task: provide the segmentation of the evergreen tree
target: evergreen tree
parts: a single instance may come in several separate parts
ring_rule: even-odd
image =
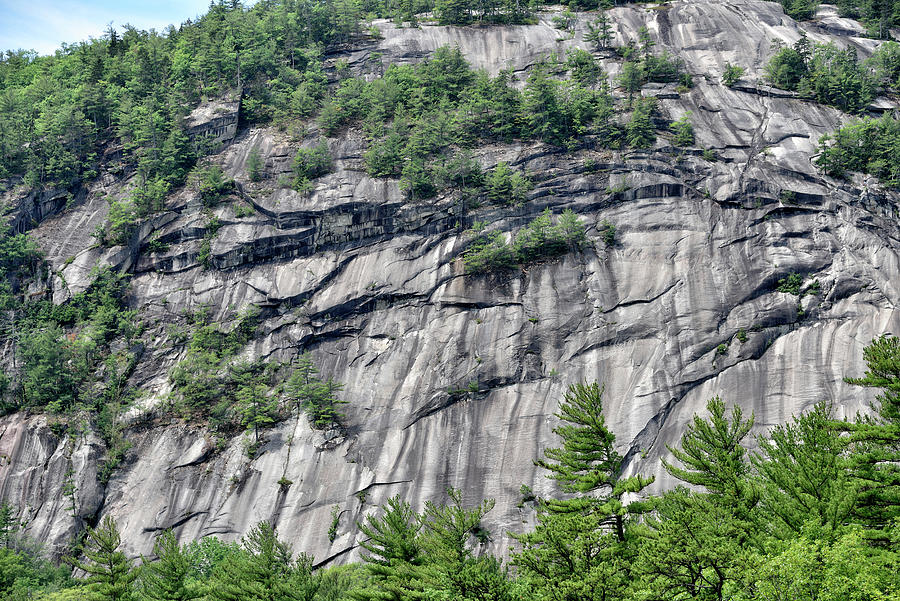
[[[9,549],[14,536],[20,526],[17,518],[17,512],[14,506],[7,501],[3,501],[0,505],[0,538],[5,549]]]
[[[654,142],[656,138],[651,118],[652,113],[656,110],[656,99],[651,97],[639,99],[635,104],[630,121],[626,124],[625,140],[628,146],[635,148],[644,148],[650,146]]]
[[[601,10],[597,18],[592,22],[587,23],[588,31],[584,36],[584,41],[594,44],[597,50],[608,48],[613,38],[612,34],[612,30],[609,18],[605,10]]]
[[[293,371],[286,385],[288,397],[294,406],[298,420],[301,410],[306,411],[314,428],[322,429],[335,425],[340,425],[344,417],[337,407],[348,402],[337,398],[336,393],[343,389],[343,385],[330,378],[324,381],[317,377],[318,369],[313,362],[311,353],[307,351],[298,358]]]
[[[725,403],[717,396],[707,402],[708,420],[695,415],[682,437],[679,448],[667,446],[668,450],[683,467],[679,467],[665,460],[661,461],[664,467],[672,475],[682,481],[695,486],[701,486],[713,495],[742,508],[747,511],[756,504],[757,494],[750,480],[751,468],[743,442],[753,425],[753,416],[744,421],[740,406],[733,407],[730,417],[726,415]]]
[[[263,163],[258,148],[254,147],[248,155],[247,162],[247,171],[248,177],[251,182],[258,182],[262,180]]]
[[[532,71],[528,79],[523,97],[522,109],[527,125],[527,134],[553,144],[562,144],[566,138],[566,132],[559,92],[560,83],[549,77],[545,66],[539,64]]]
[[[131,563],[119,548],[121,541],[116,524],[110,516],[106,516],[98,527],[88,531],[87,540],[83,553],[86,561],[72,560],[73,566],[87,574],[85,589],[88,601],[134,601],[136,596],[132,587],[136,576]]]
[[[640,476],[621,479],[622,458],[615,449],[615,436],[606,428],[602,410],[602,388],[596,383],[570,385],[557,414],[562,423],[553,431],[562,438],[563,447],[545,449],[545,458],[534,463],[550,471],[548,477],[557,481],[563,491],[578,495],[565,500],[549,499],[539,505],[537,528],[533,532],[515,536],[523,545],[522,551],[514,555],[513,561],[530,584],[538,588],[548,597],[559,601],[619,598],[630,579],[629,566],[633,551],[629,527],[632,515],[644,511],[641,503],[628,503],[623,499],[627,493],[638,493],[654,480]]]
[[[653,479],[640,476],[620,479],[622,457],[615,449],[615,435],[606,428],[602,405],[603,389],[595,382],[590,384],[582,383],[571,385],[565,394],[556,416],[563,422],[553,430],[562,440],[563,446],[559,448],[549,448],[544,451],[546,459],[536,460],[535,464],[551,472],[547,477],[556,481],[564,492],[582,495],[572,499],[547,501],[548,510],[555,513],[588,512],[603,513],[615,526],[614,530],[620,540],[624,540],[624,520],[628,510],[621,497],[627,492],[638,492],[651,483]],[[588,495],[603,491],[599,496]]]
[[[422,573],[423,598],[430,599],[437,593],[439,598],[467,600],[488,599],[497,601],[512,600],[509,596],[505,576],[501,571],[498,562],[492,558],[475,558],[468,541],[474,536],[486,543],[489,534],[481,527],[482,518],[494,507],[494,500],[486,500],[471,509],[463,507],[461,490],[450,488],[447,493],[452,503],[439,505],[429,501],[421,518],[422,528],[420,543],[423,555],[426,559]]]
[[[167,530],[157,538],[154,544],[154,550],[157,560],[149,563],[145,561],[141,576],[142,591],[140,596],[148,601],[188,601],[201,598],[204,594],[199,587],[189,581],[189,577],[192,567],[190,559],[179,545],[172,531]]]
[[[864,525],[877,530],[885,530],[891,522],[900,518],[900,338],[886,334],[875,339],[864,350],[863,355],[867,368],[864,377],[847,379],[849,383],[876,388],[880,391],[873,407],[877,414],[872,417],[860,417],[850,429],[853,454],[851,458],[851,468],[859,496],[853,513]],[[881,539],[885,536],[873,533]]]
[[[33,332],[22,338],[21,357],[24,364],[23,382],[24,402],[26,406],[39,407],[46,406],[51,412],[64,412],[74,405],[78,398],[77,381],[75,375],[69,367],[72,357],[72,350],[63,336],[63,330],[55,323],[37,332]]]
[[[847,470],[846,454],[847,442],[839,434],[848,424],[835,424],[825,403],[819,403],[809,412],[793,419],[791,423],[775,426],[766,436],[759,439],[760,452],[753,454],[752,461],[760,478],[761,488],[760,509],[766,516],[762,521],[770,526],[770,533],[783,538],[799,536],[812,522],[836,532],[846,522],[856,502],[856,495]]]
[[[646,520],[651,532],[642,540],[635,567],[645,596],[637,598],[670,599],[696,599],[722,601],[728,597],[727,589],[742,578],[748,554],[747,544],[754,526],[737,515],[732,506],[717,501],[712,495],[692,493],[680,487],[653,502],[654,515]]]
[[[438,22],[443,25],[464,24],[470,20],[470,3],[466,0],[435,0],[435,11],[438,17]]]
[[[232,367],[232,382],[235,388],[234,398],[241,425],[249,432],[253,432],[255,445],[259,443],[259,431],[275,423],[278,412],[278,401],[277,397],[269,395],[268,378],[264,373],[259,373],[260,368],[259,364],[250,364],[238,363]]]
[[[694,134],[693,127],[690,120],[691,113],[689,110],[679,119],[672,123],[672,129],[675,135],[673,142],[676,146],[685,147],[694,145]]]
[[[387,500],[382,517],[367,516],[366,523],[359,523],[359,530],[367,539],[360,542],[360,546],[369,553],[361,555],[376,585],[357,592],[353,597],[365,601],[399,601],[407,598],[418,585],[418,581],[421,577],[419,570],[425,559],[419,538],[422,525],[420,516],[411,510],[409,503],[401,500],[398,495]]]
[[[317,586],[311,570],[311,558],[303,554],[294,562],[291,558],[291,547],[278,539],[272,526],[262,521],[243,538],[243,552],[227,555],[212,577],[206,596],[212,601],[310,601],[314,598]]]
[[[631,105],[635,92],[639,91],[645,80],[645,75],[642,68],[638,62],[626,60],[622,65],[622,69],[617,80],[619,84],[628,94],[628,103]]]

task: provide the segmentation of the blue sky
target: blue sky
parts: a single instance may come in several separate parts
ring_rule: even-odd
[[[73,43],[92,37],[100,37],[110,21],[118,27],[128,22],[139,29],[155,28],[160,31],[170,24],[178,25],[185,20],[205,13],[209,5],[209,0],[170,0],[138,1],[86,0],[0,0],[0,50],[11,49],[33,49],[42,54],[52,54],[62,42]]]

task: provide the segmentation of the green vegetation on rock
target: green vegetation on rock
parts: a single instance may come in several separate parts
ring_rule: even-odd
[[[572,210],[565,210],[554,223],[552,215],[548,208],[517,233],[511,244],[508,245],[501,231],[483,232],[483,224],[479,224],[475,229],[476,237],[463,254],[463,259],[467,273],[484,273],[511,267],[517,264],[526,264],[560,255],[574,249],[580,249],[586,242],[584,225]]]

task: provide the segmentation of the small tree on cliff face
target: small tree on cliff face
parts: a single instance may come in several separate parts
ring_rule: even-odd
[[[251,182],[258,182],[262,180],[263,162],[259,151],[257,147],[254,147],[248,155],[246,166],[248,177]]]
[[[336,393],[343,389],[343,385],[330,378],[324,381],[318,377],[319,370],[313,362],[311,353],[305,352],[297,361],[292,374],[287,383],[287,391],[290,401],[294,406],[298,419],[301,411],[305,410],[314,428],[323,429],[336,424],[340,424],[344,416],[337,407],[347,402],[337,398]]]
[[[633,551],[627,543],[632,537],[629,527],[632,515],[643,511],[640,503],[628,503],[623,499],[627,493],[638,493],[654,480],[640,476],[621,478],[623,457],[615,450],[615,435],[606,428],[602,410],[602,388],[596,383],[588,384],[580,383],[570,387],[556,415],[562,423],[553,431],[562,438],[563,447],[546,449],[545,458],[534,463],[550,471],[548,477],[557,481],[564,492],[576,494],[573,499],[541,501],[538,512],[538,524],[534,532],[515,537],[523,544],[523,550],[513,558],[524,577],[556,599],[613,598],[624,590],[630,580],[628,563]]]
[[[111,516],[106,516],[98,528],[89,530],[84,551],[85,561],[71,561],[74,567],[87,573],[86,601],[132,601],[136,599],[133,589],[135,575],[130,561],[119,548],[121,541],[117,527]]]

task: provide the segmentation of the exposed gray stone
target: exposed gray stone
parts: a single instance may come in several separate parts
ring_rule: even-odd
[[[877,333],[899,332],[900,242],[896,234],[897,197],[866,177],[847,182],[823,177],[812,164],[819,138],[849,118],[836,110],[768,89],[760,77],[774,37],[792,44],[802,30],[775,2],[699,0],[658,7],[625,6],[612,9],[618,43],[635,38],[645,24],[662,48],[683,58],[697,85],[687,92],[659,94],[662,117],[674,121],[690,110],[697,140],[695,149],[674,149],[663,135],[653,150],[623,153],[589,147],[569,153],[534,143],[489,146],[475,154],[486,168],[503,159],[531,176],[536,185],[521,208],[487,206],[467,214],[452,197],[410,202],[394,180],[372,179],[362,169],[363,138],[353,129],[327,141],[336,167],[306,196],[277,185],[298,147],[316,144],[320,134],[311,123],[303,141],[266,128],[243,131],[214,158],[239,184],[239,194],[213,210],[223,225],[212,243],[211,270],[196,262],[206,222],[189,189],[171,195],[165,212],[127,248],[79,252],[64,273],[69,288],[89,284],[88,262],[103,261],[134,270],[133,301],[147,323],[146,350],[133,380],[147,393],[127,417],[132,448],[105,490],[90,485],[100,452],[92,438],[57,441],[44,418],[19,415],[0,420],[0,446],[8,456],[0,471],[1,495],[34,513],[28,532],[59,547],[71,537],[76,520],[61,497],[68,447],[83,498],[78,520],[95,511],[117,518],[131,554],[149,553],[155,533],[171,526],[182,541],[213,534],[233,539],[264,518],[318,562],[356,557],[356,521],[394,494],[402,494],[418,509],[451,486],[462,488],[466,502],[495,497],[497,505],[486,521],[496,552],[507,554],[509,531],[524,531],[533,521],[533,509],[516,507],[522,483],[548,495],[553,488],[531,461],[556,442],[553,413],[568,384],[584,380],[605,382],[606,414],[628,461],[627,472],[657,476],[655,491],[673,484],[658,460],[714,394],[755,414],[758,432],[824,400],[832,400],[839,415],[852,415],[872,397],[842,381],[845,375],[862,373],[862,349]],[[184,354],[168,340],[167,328],[204,304],[217,320],[227,321],[249,303],[264,307],[264,324],[242,355],[287,361],[308,348],[325,375],[345,383],[349,429],[335,439],[293,419],[272,429],[255,459],[248,459],[241,436],[219,448],[206,430],[173,422],[157,411],[169,390],[168,371]],[[547,14],[534,26],[399,29],[380,21],[384,40],[344,55],[358,73],[372,73],[371,53],[381,52],[383,64],[420,60],[440,45],[457,44],[472,63],[493,73],[508,66],[522,73],[548,52],[580,46],[590,15],[580,15],[574,39],[553,28]],[[569,207],[586,223],[591,244],[581,252],[494,276],[464,277],[459,255],[470,239],[463,229],[476,218],[510,235],[549,205],[556,214]],[[57,271],[72,250],[53,250],[100,214],[90,198],[36,229]],[[777,281],[792,271],[820,281],[821,295],[802,299],[803,318],[798,317],[798,297],[776,292]],[[812,39],[854,45],[864,54],[875,44],[811,23],[802,25]],[[248,182],[245,161],[255,147],[266,162],[263,182]],[[747,68],[742,84],[729,89],[719,82],[726,62]],[[616,224],[617,244],[606,248],[597,229],[604,219]],[[168,251],[150,254],[140,247],[153,236],[171,245]],[[342,510],[336,541],[326,536],[334,504]],[[251,217],[235,217],[238,203],[253,208]],[[619,63],[604,54],[603,65],[612,76]],[[701,150],[712,149],[719,160],[704,161]]]

